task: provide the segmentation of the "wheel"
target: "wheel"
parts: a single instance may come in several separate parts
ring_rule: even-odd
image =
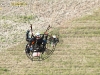
[[[25,50],[26,54],[30,52],[30,50],[28,45],[27,43]]]
[[[30,59],[32,60],[33,58],[32,54],[33,54],[32,50],[31,52],[29,47],[27,43],[25,50],[26,56]]]

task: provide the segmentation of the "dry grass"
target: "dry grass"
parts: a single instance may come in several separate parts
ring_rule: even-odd
[[[99,75],[100,73],[100,52],[100,31],[99,20],[100,14],[97,15],[95,14],[99,12],[99,10],[97,11],[91,15],[92,16],[92,20],[89,14],[89,16],[87,16],[73,20],[70,22],[62,23],[62,26],[58,25],[56,29],[54,27],[54,31],[50,30],[52,31],[51,33],[55,34],[55,33],[59,34],[60,39],[60,43],[57,45],[56,49],[50,57],[42,61],[31,61],[31,60],[27,58],[24,51],[26,43],[27,42],[23,41],[19,44],[11,47],[5,50],[0,51],[0,75],[37,75]],[[3,30],[9,30],[9,28],[13,25],[8,24],[6,25],[8,26],[0,25],[4,28],[6,28]],[[0,41],[5,44],[7,42],[2,38],[4,37],[0,37],[1,40]],[[17,30],[21,28],[16,28],[17,25],[15,24],[15,34]],[[23,32],[24,33],[26,28],[25,28],[21,34],[16,33],[20,36]],[[27,25],[21,24],[17,26],[22,26],[21,29],[22,27]],[[38,23],[40,24],[41,22],[42,21],[37,21]],[[19,37],[19,42],[22,38],[21,36],[21,39]],[[16,22],[12,23],[14,24]],[[18,38],[17,36],[16,40]],[[11,22],[13,22],[12,20]],[[56,1],[55,2],[56,4]],[[24,34],[23,35],[24,37]]]
[[[62,26],[60,29],[59,34],[60,32],[60,37],[62,37],[63,42],[58,44],[55,51],[54,52],[49,58],[44,60],[45,61],[33,61],[33,62],[27,58],[23,50],[24,50],[26,42],[23,43],[6,50],[2,51],[1,50],[0,57],[1,55],[0,64],[0,73],[4,75],[12,75],[14,73],[16,75],[99,75],[100,73],[100,69],[99,65],[100,61],[100,55],[99,57],[100,51],[100,45],[99,40],[100,42],[99,33],[99,28],[98,30],[99,24],[97,23],[94,24],[97,26],[93,26],[94,23],[86,23],[73,22],[68,24],[72,25],[70,26],[72,27],[68,26],[70,27],[65,26],[64,29]],[[95,30],[98,33],[94,33]],[[89,33],[85,35],[83,33]],[[92,35],[91,37],[88,35]],[[82,22],[82,20],[80,21]]]

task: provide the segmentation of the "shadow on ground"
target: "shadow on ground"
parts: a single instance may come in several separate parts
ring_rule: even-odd
[[[55,47],[52,47],[52,49],[46,49],[43,54],[41,52],[41,55],[37,57],[33,57],[32,55],[33,53],[29,52],[31,53],[26,53],[26,56],[32,61],[40,61],[44,60],[48,58],[52,55],[55,50]]]

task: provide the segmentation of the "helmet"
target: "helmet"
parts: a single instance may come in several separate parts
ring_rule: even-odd
[[[36,34],[35,33],[36,39],[40,39],[40,33],[38,32]]]
[[[51,36],[54,38],[56,38],[56,35]]]
[[[36,36],[40,36],[40,33],[38,32],[34,35]]]

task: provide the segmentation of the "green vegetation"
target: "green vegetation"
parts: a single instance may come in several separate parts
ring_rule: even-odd
[[[3,16],[2,19],[5,20],[11,20],[15,22],[22,23],[27,23],[28,21],[28,23],[32,20],[33,22],[36,18],[36,16],[34,15],[15,15],[13,16]]]
[[[82,27],[76,26],[77,27],[73,27],[72,29],[67,30],[64,32],[61,33],[66,33],[66,35],[62,34],[62,37],[94,37],[92,36],[100,37],[100,33],[99,26],[93,26],[87,27],[89,26],[82,26],[84,27],[80,26]],[[87,23],[84,25],[89,25]],[[94,23],[97,25],[99,24]],[[81,26],[81,23],[80,24]]]
[[[99,8],[98,10],[93,12],[93,14],[85,16],[84,16],[81,18],[75,20],[75,21],[86,22],[90,21],[92,21],[90,22],[95,21],[100,23],[100,12],[99,14],[100,10]]]
[[[25,22],[23,23],[30,22],[32,19],[34,21],[36,17],[37,16],[31,15],[26,15],[24,16],[17,16],[18,19],[19,17],[19,22]]]
[[[6,68],[0,67],[0,75],[4,74],[8,74],[9,75],[9,70]]]
[[[11,5],[14,6],[24,6],[28,4],[25,2],[11,2]]]
[[[4,71],[5,72],[10,71],[8,69],[0,67],[0,71]]]

